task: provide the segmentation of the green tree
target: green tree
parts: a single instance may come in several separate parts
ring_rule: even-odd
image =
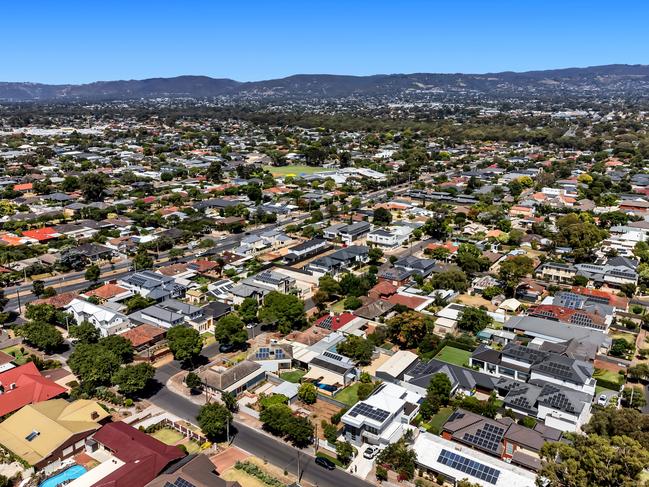
[[[63,343],[63,338],[61,333],[52,325],[47,323],[35,321],[30,321],[21,327],[19,331],[28,343],[39,349],[48,353],[52,352],[59,348]]]
[[[353,335],[349,335],[345,340],[337,345],[337,352],[350,358],[360,365],[368,365],[371,361],[374,350],[374,345],[368,340],[358,336]]]
[[[131,342],[127,339],[120,335],[110,335],[99,340],[99,345],[114,354],[119,359],[121,363],[127,363],[132,361],[133,355],[133,347]]]
[[[87,321],[83,321],[80,325],[70,325],[69,330],[69,334],[72,338],[76,338],[80,343],[97,343],[101,337],[99,329]]]
[[[232,414],[225,405],[216,402],[212,402],[202,406],[197,417],[198,424],[205,435],[211,439],[216,439],[223,438],[227,430],[229,424],[231,424],[233,418]]]
[[[202,382],[198,374],[197,374],[193,372],[189,372],[185,377],[185,382],[186,386],[192,390],[196,390],[200,388],[202,386]]]
[[[68,364],[73,372],[79,379],[83,383],[85,383],[92,387],[109,384],[113,374],[120,368],[120,360],[114,353],[98,344],[82,344],[76,346],[68,360]]]
[[[336,444],[336,451],[337,459],[344,465],[348,465],[352,459],[354,454],[354,449],[352,445],[346,441],[337,441]]]
[[[107,186],[107,178],[104,173],[94,172],[87,172],[80,178],[79,183],[80,189],[86,201],[93,202],[102,201],[105,195],[105,190]]]
[[[376,386],[372,383],[360,383],[357,390],[357,395],[359,399],[360,400],[364,400],[368,398],[373,392]]]
[[[452,269],[440,272],[433,275],[430,282],[434,289],[451,289],[460,292],[465,292],[469,286],[467,275],[462,271],[458,269]]]
[[[303,402],[307,404],[314,404],[317,399],[317,392],[315,387],[312,383],[308,382],[303,382],[300,386],[298,390],[298,398]]]
[[[355,310],[361,307],[362,306],[362,302],[358,297],[354,296],[349,296],[344,300],[343,304],[345,309],[348,310]]]
[[[370,263],[377,265],[382,257],[383,257],[383,251],[376,247],[372,247],[368,252],[368,256],[370,260]]]
[[[200,354],[202,347],[202,340],[198,331],[194,329],[179,325],[170,328],[167,333],[168,346],[175,359],[183,362],[188,361],[192,361]]]
[[[489,266],[489,260],[482,256],[482,252],[473,244],[464,243],[459,246],[456,256],[456,262],[464,272],[470,275],[473,275],[479,272],[485,271]]]
[[[438,412],[440,407],[449,405],[452,387],[451,383],[447,375],[443,373],[438,373],[433,375],[427,389],[427,394],[419,411],[424,419],[428,419]]]
[[[339,283],[331,276],[327,274],[319,278],[319,290],[326,293],[327,299],[328,301],[334,296],[340,296],[342,291]]]
[[[417,458],[416,454],[407,444],[403,438],[398,441],[389,445],[379,453],[376,464],[387,465],[393,470],[397,472],[401,478],[410,480],[414,477]]]
[[[112,382],[119,387],[120,392],[127,395],[133,395],[143,390],[153,378],[155,374],[155,368],[148,363],[140,363],[136,365],[127,365],[119,369],[112,377]]]
[[[138,253],[133,257],[132,262],[135,269],[140,271],[146,269],[151,269],[153,266],[153,260],[151,256],[145,251],[138,251]]]
[[[303,301],[291,294],[285,294],[275,291],[271,291],[264,299],[263,305],[259,311],[259,317],[262,322],[268,324],[274,324],[281,333],[286,334],[292,330],[301,328],[306,322],[306,318]]]
[[[398,344],[401,348],[416,348],[433,326],[431,319],[415,311],[408,311],[391,317],[386,323],[388,327],[388,334],[394,342]]]
[[[649,465],[649,452],[636,441],[626,436],[616,436],[607,438],[592,434],[588,436],[571,435],[571,442],[555,442],[545,443],[541,450],[542,466],[537,479],[543,479],[551,487],[574,486],[578,487],[595,486],[609,487],[618,486],[634,486],[641,485],[640,476]]]
[[[233,413],[237,412],[239,408],[236,395],[231,392],[223,392],[221,395],[221,399],[228,410]]]
[[[212,161],[209,166],[206,173],[206,177],[211,181],[216,182],[220,182],[223,176],[222,167],[221,163],[217,161]]]
[[[389,225],[392,220],[392,215],[390,211],[383,207],[379,207],[374,210],[373,215],[373,223],[376,225]]]
[[[95,265],[91,265],[86,269],[85,274],[85,279],[88,281],[95,282],[99,280],[101,273],[99,266]]]
[[[240,347],[245,344],[248,338],[248,335],[243,322],[236,314],[231,313],[218,320],[215,326],[215,337],[218,342],[224,344],[231,344]]]
[[[127,307],[127,314],[131,314],[137,311],[149,307],[155,303],[154,299],[146,298],[139,294],[136,295],[128,299],[125,303]]]
[[[44,283],[40,280],[34,280],[32,284],[32,291],[35,296],[39,297],[43,294],[45,287]]]
[[[243,321],[246,323],[251,323],[256,321],[259,307],[258,302],[255,298],[246,297],[243,301],[238,310],[238,313]]]
[[[462,314],[458,323],[458,328],[461,330],[470,332],[474,334],[490,326],[493,320],[487,313],[487,311],[481,308],[465,306],[463,309]]]
[[[518,255],[507,259],[500,264],[499,273],[499,278],[502,282],[507,295],[512,296],[516,288],[520,283],[521,278],[522,278],[533,272],[534,268],[532,259],[524,255]]]

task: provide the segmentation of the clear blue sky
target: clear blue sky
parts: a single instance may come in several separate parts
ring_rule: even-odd
[[[649,1],[521,0],[450,0],[446,1],[372,0],[289,1],[279,0],[154,0],[83,0],[7,0],[2,2],[0,32],[0,80],[69,83],[195,74],[232,78],[243,81],[276,78],[298,73],[366,74],[425,72],[492,72],[506,70],[525,70],[618,63],[649,64]]]

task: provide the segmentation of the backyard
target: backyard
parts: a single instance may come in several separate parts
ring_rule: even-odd
[[[280,374],[280,377],[285,380],[289,382],[295,383],[299,383],[301,379],[306,373],[308,371],[304,370],[297,369],[289,372],[285,372]]]
[[[468,366],[469,359],[471,356],[472,352],[464,350],[450,346],[445,346],[434,358],[441,361],[460,366]]]
[[[312,174],[318,172],[325,172],[329,170],[319,167],[315,167],[303,165],[291,165],[279,167],[265,165],[262,169],[268,170],[272,175],[277,177],[288,176],[297,176],[301,174]]]
[[[21,365],[25,364],[27,360],[28,354],[21,351],[21,345],[14,345],[16,346],[9,347],[2,350],[2,352],[6,353],[15,357],[14,363],[17,365]]]
[[[351,406],[357,403],[359,399],[358,396],[358,389],[360,384],[361,383],[357,382],[341,390],[341,391],[334,395],[334,399]]]
[[[439,410],[428,422],[420,424],[428,431],[434,434],[439,434],[442,426],[448,419],[451,415],[453,413],[454,409],[450,407],[444,407]]]

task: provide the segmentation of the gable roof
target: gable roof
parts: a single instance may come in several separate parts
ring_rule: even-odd
[[[26,405],[48,400],[66,392],[65,388],[42,376],[32,361],[25,364],[11,369],[0,374],[0,385],[4,388],[4,392],[0,396],[0,417],[17,410]],[[13,384],[16,388],[11,388]]]
[[[142,487],[152,480],[172,462],[183,457],[185,453],[176,446],[167,445],[149,435],[122,422],[108,423],[92,436],[97,441],[113,452],[115,456],[125,464],[95,484],[94,487]]]

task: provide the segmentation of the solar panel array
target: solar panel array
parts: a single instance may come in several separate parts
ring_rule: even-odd
[[[375,408],[365,403],[358,403],[349,413],[350,416],[355,417],[361,415],[379,422],[381,423],[390,416],[390,413],[384,410],[377,408]]]
[[[494,485],[497,483],[501,471],[498,470],[447,450],[446,449],[442,449],[437,461],[442,464],[450,467]]]
[[[489,424],[485,424],[482,428],[478,429],[475,434],[465,433],[463,439],[463,440],[476,446],[494,453],[497,453],[504,434],[505,429]]]
[[[196,487],[195,485],[185,479],[181,477],[178,477],[175,481],[174,483],[168,482],[165,483],[164,487]]]
[[[330,330],[332,329],[332,322],[333,320],[331,315],[328,315],[323,321],[318,324],[318,326],[325,329]]]
[[[324,351],[322,355],[326,357],[340,362],[344,361],[345,356],[344,358],[343,356],[330,351]]]
[[[553,362],[542,362],[537,367],[538,370],[549,373],[556,377],[565,378],[572,378],[574,374],[572,369],[569,365]]]
[[[261,347],[257,350],[256,354],[256,358],[262,360],[269,359],[270,357],[270,349],[266,347]]]

